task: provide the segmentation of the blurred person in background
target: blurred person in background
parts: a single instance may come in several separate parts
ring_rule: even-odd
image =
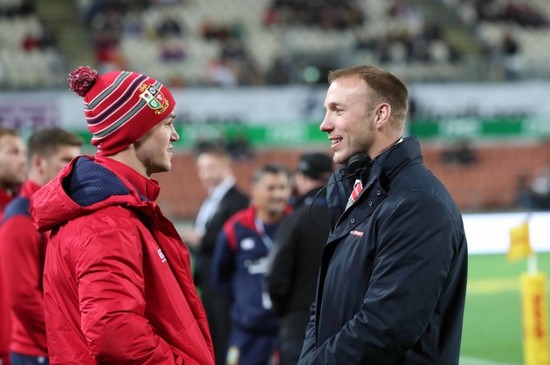
[[[534,192],[530,184],[529,178],[526,174],[522,174],[517,176],[516,181],[515,200],[512,208],[528,211],[534,209]]]
[[[29,174],[21,189],[19,196],[11,201],[6,208],[0,232],[0,268],[5,279],[2,296],[7,302],[10,310],[11,330],[10,353],[11,365],[31,365],[48,364],[48,356],[43,301],[43,293],[42,278],[48,234],[36,232],[29,211],[29,200],[33,193],[55,177],[64,166],[80,153],[82,139],[76,135],[57,127],[38,130],[31,135],[27,144],[29,159]]]
[[[315,152],[303,154],[300,158],[294,177],[298,199],[295,204],[294,210],[280,225],[275,237],[273,249],[270,254],[266,281],[273,306],[273,311],[281,318],[280,331],[280,365],[293,365],[297,364],[303,344],[306,328],[309,320],[309,308],[315,296],[318,272],[323,248],[328,236],[330,228],[330,220],[324,187],[328,181],[333,171],[333,160],[325,153]]]
[[[322,256],[318,287],[299,364],[458,364],[459,360],[467,276],[467,245],[461,214],[445,187],[424,165],[419,143],[415,137],[403,137],[407,108],[408,92],[406,86],[392,74],[373,66],[360,66],[329,72],[329,84],[324,103],[326,114],[319,128],[328,135],[335,163],[342,165],[332,176],[326,191],[332,228]]]
[[[227,151],[218,147],[211,146],[202,150],[197,157],[196,163],[199,179],[208,193],[201,205],[196,218],[193,231],[182,233],[184,240],[191,248],[195,255],[195,264],[194,273],[195,283],[200,290],[200,294],[205,308],[212,336],[217,365],[225,364],[225,356],[227,352],[227,343],[231,329],[230,304],[226,297],[222,295],[212,286],[210,277],[212,258],[217,237],[226,221],[237,212],[246,208],[249,203],[249,197],[237,187],[233,171],[231,157]]]
[[[26,146],[18,131],[14,129],[0,126],[0,222],[2,221],[5,208],[18,192],[27,175],[27,163]],[[0,268],[0,365],[9,365],[9,350],[11,327],[9,319],[9,311],[7,303],[3,297],[4,283]]]
[[[140,363],[175,364],[188,363],[214,365],[213,349],[204,309],[192,280],[189,253],[174,226],[162,213],[155,201],[160,193],[159,185],[150,175],[171,170],[173,143],[180,139],[173,125],[175,101],[169,89],[149,76],[127,71],[113,71],[101,75],[89,67],[77,67],[69,76],[69,87],[84,99],[84,111],[92,143],[97,149],[96,156],[81,156],[73,160],[50,182],[32,195],[30,205],[31,215],[40,232],[52,230],[47,248],[44,272],[44,303],[49,357],[52,364],[136,364]]]
[[[536,174],[532,181],[531,185],[532,195],[532,208],[536,210],[546,210],[550,209],[550,165],[546,165],[541,167],[537,170]]]
[[[249,365],[270,364],[277,355],[276,341],[278,337],[279,325],[274,313],[264,280],[267,263],[267,257],[273,246],[274,235],[282,219],[291,211],[288,202],[290,195],[290,178],[285,168],[278,165],[268,164],[256,171],[253,181],[251,206],[237,213],[228,220],[219,235],[215,248],[212,266],[212,280],[215,287],[228,297],[232,305],[231,310],[232,327],[226,364],[231,365]]]
[[[14,129],[0,126],[0,222],[4,211],[7,205],[18,192],[27,175],[27,160],[26,147],[24,142],[18,131]]]

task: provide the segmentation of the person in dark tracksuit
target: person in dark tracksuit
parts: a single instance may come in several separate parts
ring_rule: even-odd
[[[278,319],[271,310],[272,306],[264,280],[267,264],[267,257],[273,246],[274,234],[281,221],[291,210],[288,204],[291,190],[288,172],[282,166],[269,164],[259,169],[254,176],[251,206],[233,215],[225,224],[218,237],[213,257],[211,277],[213,286],[228,297],[231,302],[231,311],[232,327],[227,355],[227,365],[263,365],[272,364],[277,353],[277,340],[279,328]]]
[[[328,181],[333,171],[333,165],[332,158],[325,153],[316,152],[302,154],[299,160],[297,169],[294,175],[298,198],[294,206],[294,210],[280,225],[275,237],[275,243],[274,248],[270,254],[266,281],[273,306],[273,311],[281,318],[280,335],[280,365],[296,365],[301,351],[305,335],[305,331],[309,318],[309,308],[315,296],[316,286],[322,251],[330,230],[330,220],[324,186]]]
[[[331,218],[331,231],[323,252],[316,297],[311,309],[311,315],[299,364],[370,364],[435,364],[455,365],[459,363],[467,274],[467,245],[461,214],[445,187],[424,165],[419,143],[415,137],[403,138],[407,108],[408,92],[404,84],[392,74],[374,66],[359,66],[333,71],[329,75],[329,86],[324,103],[327,112],[319,128],[327,133],[333,153],[333,162],[343,165],[332,176],[327,188],[327,197]]]

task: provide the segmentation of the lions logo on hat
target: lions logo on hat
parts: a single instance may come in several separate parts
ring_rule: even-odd
[[[146,101],[147,105],[154,110],[156,114],[161,114],[168,108],[169,104],[168,100],[164,96],[155,86],[144,83],[138,89],[143,92],[138,96]]]

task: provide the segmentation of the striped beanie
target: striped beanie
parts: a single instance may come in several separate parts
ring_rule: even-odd
[[[92,133],[91,143],[97,148],[97,154],[107,156],[115,154],[125,149],[130,145],[138,140],[173,111],[176,102],[168,88],[153,78],[137,73],[126,71],[112,71],[101,75],[95,70],[87,66],[81,66],[70,72],[68,80],[70,89],[76,93],[84,99],[84,111],[89,131]]]

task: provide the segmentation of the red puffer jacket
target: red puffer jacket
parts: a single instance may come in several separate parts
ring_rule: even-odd
[[[204,309],[192,281],[188,252],[171,222],[164,217],[154,201],[159,192],[156,183],[139,175],[128,167],[110,159],[97,157],[81,157],[76,159],[51,182],[34,194],[31,200],[31,211],[35,224],[42,231],[53,230],[47,250],[44,277],[44,296],[50,364],[214,364],[212,346]]]

